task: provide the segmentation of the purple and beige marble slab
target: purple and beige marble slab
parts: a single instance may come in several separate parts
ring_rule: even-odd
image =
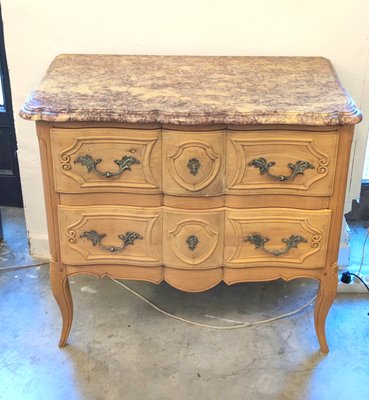
[[[89,55],[62,54],[55,58],[38,89],[32,93],[20,111],[20,116],[26,119],[64,122],[69,121],[112,121],[128,123],[151,123],[193,125],[216,124],[279,124],[324,125],[355,124],[361,121],[361,114],[350,97],[342,87],[329,60],[319,57],[270,57],[158,56]]]

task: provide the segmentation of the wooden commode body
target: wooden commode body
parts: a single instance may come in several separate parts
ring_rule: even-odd
[[[32,94],[20,111],[23,118],[36,120],[40,147],[50,242],[52,290],[64,317],[60,346],[65,345],[72,323],[72,300],[67,278],[75,274],[86,273],[123,279],[136,279],[158,283],[164,280],[178,289],[193,292],[204,291],[223,281],[230,283],[306,277],[319,280],[320,287],[315,306],[315,326],[322,351],[328,351],[325,335],[325,319],[337,291],[337,264],[347,173],[354,125],[361,120],[361,113],[341,87],[329,62],[322,58],[284,57],[206,57],[62,55],[55,59],[39,89]]]

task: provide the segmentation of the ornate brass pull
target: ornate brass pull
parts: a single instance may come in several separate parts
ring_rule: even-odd
[[[123,249],[129,245],[133,245],[136,239],[143,239],[143,237],[137,233],[129,231],[124,235],[118,235],[118,237],[123,243],[119,246],[106,246],[101,243],[103,238],[107,236],[104,233],[100,234],[94,230],[86,231],[81,234],[79,238],[85,238],[91,241],[93,246],[98,246],[102,249],[111,252],[116,252]]]
[[[292,235],[288,238],[283,238],[282,240],[286,245],[284,249],[278,250],[269,250],[265,248],[265,244],[271,239],[258,234],[253,234],[246,237],[243,241],[248,241],[255,245],[255,249],[261,248],[265,252],[274,256],[279,256],[288,252],[292,248],[297,248],[298,244],[302,242],[308,242],[305,238],[299,235]]]
[[[289,176],[281,175],[274,175],[269,172],[270,167],[274,166],[277,163],[274,161],[268,162],[266,159],[261,157],[262,158],[254,159],[248,164],[249,166],[253,165],[260,170],[261,175],[267,174],[271,178],[277,181],[281,182],[291,180],[295,178],[298,174],[304,175],[305,169],[314,169],[315,167],[310,163],[306,161],[298,161],[294,164],[292,163],[288,163],[288,167],[292,170],[291,174]]]
[[[199,240],[196,235],[191,235],[187,237],[186,242],[186,243],[188,247],[191,251],[194,251],[196,247],[199,242]]]
[[[126,170],[131,170],[131,165],[136,164],[140,164],[139,160],[132,156],[124,156],[119,160],[114,160],[114,163],[118,165],[119,168],[117,172],[102,172],[97,169],[97,165],[103,160],[99,159],[94,160],[90,155],[85,155],[83,156],[79,156],[75,159],[74,163],[79,163],[87,167],[88,172],[94,171],[95,174],[106,178],[110,178],[114,177],[119,176]]]
[[[199,172],[200,166],[200,162],[197,158],[193,158],[188,161],[187,166],[189,169],[191,174],[195,176]]]

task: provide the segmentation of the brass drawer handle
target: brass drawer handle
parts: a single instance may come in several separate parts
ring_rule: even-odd
[[[187,237],[186,242],[186,243],[188,247],[191,251],[194,251],[196,247],[199,242],[199,240],[196,235],[191,235]]]
[[[122,244],[119,246],[106,246],[101,243],[102,239],[107,236],[104,233],[100,234],[94,230],[86,231],[81,234],[79,238],[85,238],[91,241],[93,246],[99,245],[100,248],[106,251],[112,252],[116,252],[123,249],[129,245],[133,245],[136,239],[143,239],[142,236],[135,232],[128,232],[124,235],[118,235],[118,238],[122,240]]]
[[[198,174],[200,167],[200,162],[197,158],[193,158],[188,161],[187,166],[189,169],[191,174],[195,176],[196,175]]]
[[[308,242],[305,238],[299,235],[292,235],[288,238],[283,238],[282,241],[286,244],[285,248],[278,250],[269,250],[265,247],[265,243],[271,239],[258,234],[253,234],[246,237],[243,241],[248,241],[255,245],[255,249],[261,248],[265,252],[274,256],[279,256],[288,252],[292,248],[297,248],[298,244],[302,242]]]
[[[119,176],[126,170],[131,170],[131,165],[136,164],[140,164],[139,160],[132,156],[124,156],[119,160],[114,160],[114,163],[118,165],[119,168],[117,172],[102,172],[97,169],[97,165],[103,160],[99,159],[94,160],[90,155],[85,155],[83,156],[78,156],[74,162],[75,163],[79,163],[87,167],[88,172],[94,171],[96,175],[108,178]]]
[[[255,168],[259,168],[261,175],[267,174],[271,178],[277,181],[281,182],[291,180],[295,178],[298,174],[304,175],[305,169],[314,169],[315,167],[310,163],[306,161],[298,161],[294,164],[292,163],[288,163],[288,167],[292,170],[291,174],[289,176],[281,175],[274,175],[269,172],[270,167],[274,166],[277,162],[273,161],[268,162],[266,159],[261,157],[262,158],[254,159],[247,165],[252,166],[254,164]]]

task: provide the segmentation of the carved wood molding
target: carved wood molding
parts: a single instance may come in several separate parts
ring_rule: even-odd
[[[301,268],[308,268],[305,264],[305,260],[319,253],[319,261],[314,268],[321,268],[325,261],[327,242],[329,237],[328,232],[324,232],[309,221],[309,215],[305,216],[295,216],[291,215],[282,217],[274,217],[267,214],[265,217],[259,216],[251,216],[240,217],[227,215],[226,219],[232,228],[235,245],[233,249],[225,258],[225,265],[230,267],[241,268],[247,265],[268,265],[272,266],[297,265]],[[243,229],[241,225],[246,225],[259,226],[259,231],[264,235],[272,238],[282,246],[280,234],[277,228],[281,228],[289,226],[288,234],[284,234],[282,237],[299,232],[307,239],[307,243],[302,243],[292,251],[277,257],[260,251],[251,243],[244,240],[247,235],[251,235],[255,233],[252,228]],[[330,214],[328,211],[323,217],[329,227]],[[241,253],[246,245],[249,249],[246,255],[242,256]]]
[[[161,258],[156,257],[153,251],[154,242],[153,231],[155,225],[162,216],[158,213],[150,215],[146,213],[142,216],[134,215],[122,215],[122,213],[102,213],[96,214],[92,212],[84,212],[77,221],[67,226],[64,233],[67,238],[68,247],[80,254],[82,262],[112,262],[121,261],[129,263],[155,264],[157,265],[162,263]],[[134,250],[139,245],[141,250],[132,254],[121,252],[108,253],[102,250],[98,247],[91,246],[85,239],[80,238],[80,235],[87,225],[96,227],[98,229],[100,221],[105,221],[110,219],[115,221],[122,221],[120,226],[124,227],[128,221],[141,223],[141,229],[137,228],[144,239],[138,241],[143,243],[133,245]],[[64,250],[65,258],[69,259],[71,256],[67,256],[68,250]],[[113,236],[118,236],[118,232]]]
[[[142,139],[138,138],[134,139],[127,139],[117,136],[102,137],[96,136],[84,136],[82,135],[75,138],[74,143],[67,148],[60,152],[59,156],[60,166],[62,173],[70,178],[80,185],[81,188],[91,188],[114,187],[119,188],[126,187],[131,188],[160,189],[160,185],[153,176],[150,164],[151,157],[154,146],[159,138],[147,139]],[[144,181],[136,181],[132,179],[123,179],[105,180],[95,175],[86,175],[85,167],[73,165],[78,156],[87,152],[82,148],[94,145],[101,145],[108,144],[113,148],[122,144],[128,146],[138,146],[143,147],[143,153],[140,167],[143,171]],[[127,155],[132,152],[128,151]],[[56,171],[56,179],[58,177]],[[111,163],[114,164],[112,159]]]
[[[321,149],[317,145],[313,138],[279,138],[275,139],[265,138],[260,137],[256,139],[252,138],[248,139],[247,137],[242,138],[229,136],[229,142],[234,148],[236,153],[237,161],[236,173],[231,180],[228,186],[229,189],[252,189],[279,190],[282,192],[288,192],[300,190],[305,192],[310,189],[314,183],[323,179],[328,175],[328,167],[331,161],[328,155]],[[248,147],[256,146],[263,150],[265,145],[273,145],[278,146],[285,146],[285,148],[292,146],[298,146],[305,149],[304,153],[311,159],[316,161],[313,162],[314,168],[306,172],[305,175],[298,175],[293,181],[289,181],[287,185],[283,182],[272,181],[265,176],[265,182],[249,182],[245,181],[249,170],[254,170],[253,166],[248,165],[257,154],[252,155],[250,159],[246,157],[249,154]],[[271,153],[268,157],[268,161],[275,161],[276,155]],[[292,153],[290,163],[298,161]],[[266,157],[265,152],[262,157]]]
[[[184,219],[175,226],[175,228],[169,231],[170,243],[171,248],[175,256],[183,262],[189,265],[193,265],[193,266],[201,264],[212,256],[218,244],[219,232],[215,231],[207,221],[202,219]],[[192,250],[188,248],[186,241],[187,235],[182,238],[182,230],[186,227],[190,227],[199,232],[196,236],[200,236],[199,242],[196,246],[196,254],[193,254]]]
[[[178,185],[189,191],[194,192],[204,189],[212,183],[219,172],[221,161],[221,155],[215,152],[212,146],[205,142],[192,140],[190,141],[185,141],[176,147],[172,153],[168,154],[168,158],[171,167],[169,171]],[[182,155],[185,149],[191,148],[202,149],[212,164],[212,168],[207,176],[199,182],[194,183],[194,176],[192,173],[187,180],[184,173],[178,169],[176,162]]]

